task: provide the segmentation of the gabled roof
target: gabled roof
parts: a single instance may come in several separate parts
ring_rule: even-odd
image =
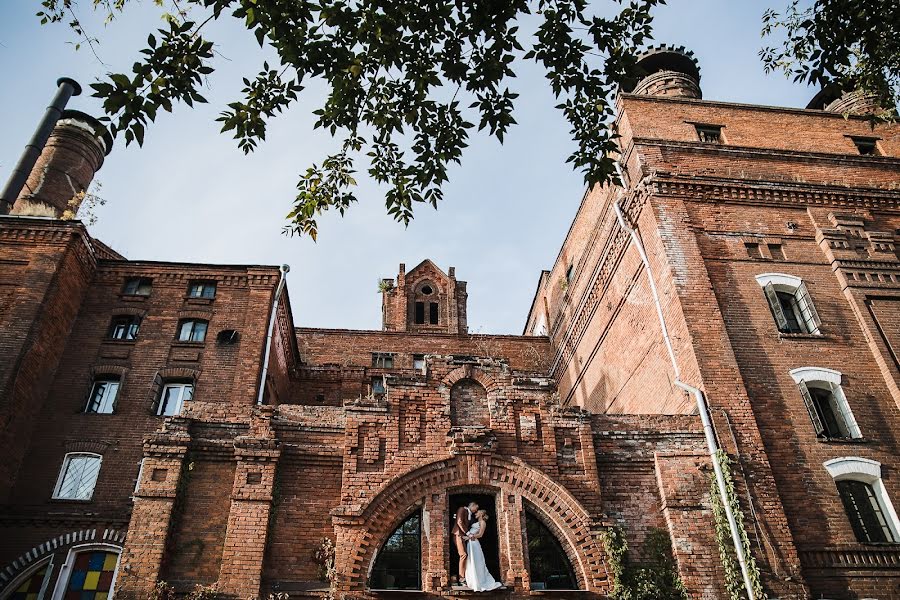
[[[423,270],[427,267],[433,268],[439,275],[445,279],[449,280],[449,276],[439,267],[430,259],[425,259],[406,273],[407,277],[415,273],[416,271]]]

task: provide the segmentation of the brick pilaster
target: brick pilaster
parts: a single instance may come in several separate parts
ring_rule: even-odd
[[[176,417],[166,421],[162,429],[144,441],[144,455],[138,487],[134,495],[134,506],[115,590],[119,598],[146,598],[157,582],[166,553],[166,545],[170,533],[172,518],[184,461],[190,441],[186,419]]]
[[[218,585],[218,592],[243,599],[259,597],[264,555],[268,536],[268,523],[273,501],[277,464],[281,451],[271,428],[271,418],[274,408],[269,405],[257,408],[252,420],[249,435],[236,438],[234,443],[237,462],[232,492],[232,498],[228,521]]]

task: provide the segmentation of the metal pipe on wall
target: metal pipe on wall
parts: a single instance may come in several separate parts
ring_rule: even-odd
[[[58,88],[51,102],[19,159],[12,171],[9,178],[0,194],[0,214],[8,214],[18,197],[54,128],[70,98],[81,94],[83,88],[73,79],[64,77],[57,80]]]
[[[261,375],[256,405],[263,405],[269,359],[271,350],[271,341],[273,336],[274,328],[277,316],[277,309],[280,298],[286,283],[286,276],[290,269],[289,265],[285,264],[280,267],[280,279],[274,297],[269,321],[267,331]]]
[[[719,493],[729,526],[736,555],[740,568],[745,589],[750,600],[756,600],[741,537],[729,499],[723,471],[718,459],[719,448],[714,432],[707,402],[701,389],[680,381],[680,371],[671,342],[648,256],[636,231],[625,219],[617,198],[613,205],[618,222],[630,235],[632,242],[637,250],[646,271],[666,347],[670,358],[675,376],[675,385],[694,395],[702,423]]]

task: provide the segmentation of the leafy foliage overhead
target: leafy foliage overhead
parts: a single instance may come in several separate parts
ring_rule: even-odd
[[[515,122],[514,110],[518,97],[510,83],[526,60],[541,66],[570,128],[575,147],[568,159],[590,185],[615,179],[612,95],[620,84],[633,83],[637,50],[651,38],[652,9],[666,0],[311,0],[153,0],[165,12],[166,27],[151,32],[131,73],[112,73],[91,87],[102,101],[111,132],[142,145],[147,125],[163,110],[172,112],[174,105],[206,101],[199,91],[214,68],[214,41],[203,38],[203,26],[212,21],[237,18],[261,46],[271,46],[279,64],[264,63],[258,74],[243,79],[242,97],[227,105],[219,118],[223,131],[231,133],[246,154],[264,140],[270,120],[293,105],[309,80],[322,79],[329,89],[315,123],[340,139],[340,150],[301,172],[286,232],[317,236],[317,217],[331,208],[344,213],[356,199],[357,161],[367,162],[367,175],[386,187],[386,211],[407,225],[417,204],[438,205],[451,163],[460,163],[472,129],[484,130],[501,141]],[[784,12],[765,11],[762,34],[776,43],[759,52],[767,71],[782,70],[797,81],[875,94],[889,110],[879,117],[894,119],[900,81],[900,7],[897,0],[791,0]],[[40,21],[66,23],[95,53],[98,40],[87,33],[77,15],[78,0],[41,0]],[[111,21],[137,0],[82,0]]]
[[[884,119],[896,119],[896,105],[900,99],[900,0],[816,0],[811,3],[792,0],[783,13],[768,9],[763,16],[763,36],[781,43],[763,48],[759,53],[767,72],[780,70],[795,80],[824,88],[830,86],[846,91],[855,90],[877,97],[885,112],[878,116]]]
[[[265,137],[269,120],[292,105],[310,79],[319,78],[328,84],[328,96],[316,112],[317,124],[341,139],[340,150],[306,169],[300,177],[286,232],[317,235],[317,217],[329,208],[343,212],[358,199],[354,192],[357,161],[368,161],[367,175],[387,187],[385,198],[388,214],[407,224],[417,204],[438,205],[450,163],[460,163],[471,129],[484,130],[502,142],[512,124],[518,95],[511,87],[517,65],[530,60],[541,65],[570,127],[576,147],[568,159],[590,185],[614,177],[615,136],[609,125],[613,117],[612,93],[633,74],[637,51],[651,36],[651,9],[666,0],[436,0],[175,0],[174,11],[166,14],[168,26],[150,33],[140,59],[129,74],[114,73],[92,86],[103,105],[111,132],[142,145],[147,124],[177,103],[206,102],[199,90],[214,67],[213,41],[203,38],[202,29],[210,20],[238,18],[261,45],[270,44],[281,64],[264,64],[258,75],[244,79],[243,98],[229,104],[220,117],[223,131],[232,133],[243,152],[252,152]],[[93,48],[97,40],[87,35],[76,15],[77,0],[42,0],[41,21],[65,22]],[[113,19],[134,0],[83,0]],[[523,22],[532,27],[528,35],[519,28]]]

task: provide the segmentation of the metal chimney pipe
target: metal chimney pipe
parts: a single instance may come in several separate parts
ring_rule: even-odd
[[[26,182],[48,139],[70,98],[81,94],[83,88],[73,79],[64,77],[57,80],[58,89],[39,124],[18,161],[0,195],[0,215],[8,214]]]

